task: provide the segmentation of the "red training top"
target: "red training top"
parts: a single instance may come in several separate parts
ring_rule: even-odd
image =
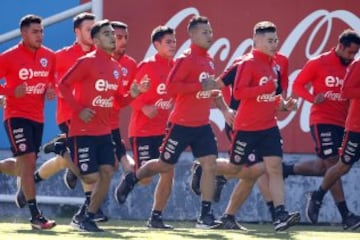
[[[137,67],[136,62],[134,59],[127,55],[122,55],[118,60],[118,61],[120,65],[122,77],[122,83],[123,89],[125,94],[128,94],[130,87],[132,83],[133,82]],[[118,129],[120,125],[119,113],[120,107],[117,103],[118,102],[114,102],[114,107],[111,114],[111,121],[110,119],[112,129]]]
[[[246,55],[238,67],[235,79],[234,95],[235,99],[241,100],[241,103],[236,114],[233,130],[254,131],[263,130],[271,128],[277,125],[276,118],[276,114],[278,103],[276,100],[274,81],[278,82],[278,75],[276,71],[276,65],[272,57],[255,49],[253,49],[250,54]]]
[[[4,119],[15,118],[23,118],[38,122],[44,122],[44,106],[46,90],[49,84],[54,84],[55,66],[55,55],[53,51],[43,46],[38,49],[34,52],[32,51],[21,43],[19,44],[5,51],[0,57],[0,78],[5,77],[6,85],[1,94],[7,95],[4,113]],[[18,99],[14,95],[15,88],[22,84],[26,84],[26,95]]]
[[[209,123],[209,117],[211,104],[214,102],[210,91],[202,91],[201,81],[208,78],[209,76],[214,75],[214,62],[207,52],[207,50],[192,44],[190,49],[185,51],[183,55],[176,60],[175,64],[170,73],[167,80],[167,89],[169,94],[175,98],[174,107],[170,114],[169,121],[180,125],[193,127],[205,125]]]
[[[350,106],[348,115],[346,120],[346,124],[345,129],[348,131],[360,132],[360,93],[360,58],[359,58],[350,65],[349,70],[344,79],[344,84],[342,90],[342,97],[350,99]]]
[[[56,52],[56,71],[58,82],[63,76],[70,68],[76,61],[78,58],[86,54],[95,49],[95,47],[92,47],[91,50],[86,52],[82,50],[81,45],[75,42],[73,45],[65,47],[61,49]],[[56,120],[57,124],[60,124],[67,121],[71,118],[71,111],[72,113],[71,107],[68,106],[66,102],[63,98],[57,90],[58,95],[57,102],[56,116]]]
[[[73,110],[69,132],[69,136],[95,136],[111,134],[110,118],[111,112],[115,101],[121,101],[123,93],[122,89],[121,72],[118,62],[113,59],[111,55],[100,49],[96,50],[78,59],[76,63],[64,76],[61,80],[59,85],[59,89],[64,98]],[[90,108],[96,112],[92,120],[86,123],[80,119],[79,114],[85,108]]]
[[[323,93],[325,97],[325,101],[321,103],[312,105],[310,116],[310,125],[317,124],[332,124],[344,127],[349,105],[349,101],[345,99],[341,96],[341,89],[343,85],[343,79],[345,75],[347,67],[341,63],[340,58],[336,56],[335,50],[333,49],[330,51],[322,54],[315,58],[308,61],[303,68],[295,80],[293,87],[293,90],[295,94],[309,102],[314,103],[315,96],[320,93]],[[313,89],[313,93],[310,93],[306,86],[310,83]]]
[[[136,98],[132,103],[132,112],[130,120],[129,133],[129,137],[142,136],[156,136],[165,134],[166,124],[173,104],[173,100],[167,92],[166,85],[166,80],[174,61],[161,57],[158,53],[156,55],[149,58],[140,63],[136,77],[138,81],[142,79],[145,74],[150,78],[150,89]],[[154,118],[150,118],[143,113],[142,108],[146,105],[156,106],[158,113]]]

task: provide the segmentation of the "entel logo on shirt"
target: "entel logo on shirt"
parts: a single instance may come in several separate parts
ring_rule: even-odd
[[[19,78],[22,80],[28,80],[33,78],[34,77],[48,77],[49,73],[49,71],[34,71],[33,69],[29,68],[30,69],[25,68],[21,68],[19,71]]]
[[[326,76],[325,81],[325,85],[328,87],[339,87],[343,86],[344,80],[339,78],[336,76]]]
[[[160,83],[157,87],[156,91],[158,93],[156,94],[162,95],[167,94],[166,88],[166,84],[164,83]]]
[[[98,79],[95,83],[95,89],[100,92],[111,90],[112,90],[116,91],[118,88],[118,84],[112,84],[110,83],[106,80],[102,79]]]
[[[275,92],[273,92],[269,94],[264,94],[257,96],[257,102],[271,102],[275,101]],[[270,78],[266,76],[262,76],[264,77],[260,78],[259,82],[259,86],[261,86],[267,83],[267,82],[272,80],[270,76]]]
[[[201,72],[199,75],[199,81],[200,83],[205,80],[209,78],[210,78],[211,75],[207,72]]]

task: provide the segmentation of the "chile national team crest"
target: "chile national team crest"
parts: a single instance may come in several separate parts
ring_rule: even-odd
[[[119,73],[117,70],[114,70],[113,73],[113,75],[115,79],[119,79],[120,74]]]
[[[41,66],[43,67],[47,67],[48,65],[48,60],[45,58],[41,58],[40,61]]]

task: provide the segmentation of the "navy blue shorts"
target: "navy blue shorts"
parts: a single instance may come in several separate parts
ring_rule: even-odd
[[[5,119],[4,124],[7,134],[11,146],[11,150],[14,156],[20,156],[29,153],[38,153],[41,145],[44,124],[27,119],[23,118],[10,118],[6,120]]]
[[[111,134],[112,136],[113,142],[115,149],[116,156],[119,162],[120,160],[121,162],[121,158],[126,155],[126,149],[124,141],[121,136],[120,130],[119,128],[117,129],[113,129]]]
[[[140,167],[147,161],[154,159],[158,159],[160,155],[160,151],[159,149],[162,144],[164,137],[164,135],[157,135],[159,136],[137,137],[130,137],[130,141],[132,150],[134,155],[135,165],[135,170],[136,170]]]
[[[218,155],[217,145],[217,141],[210,124],[205,125],[197,127],[184,126],[176,124],[170,123],[166,130],[166,134],[162,145],[160,149],[160,159],[165,162],[171,164],[176,164],[180,155],[186,148],[190,146],[193,154],[195,158],[198,158],[210,155]]]
[[[332,158],[338,156],[339,149],[341,145],[343,139],[344,133],[344,128],[336,125],[328,124],[316,124],[311,126],[311,134],[315,143],[315,150],[319,158],[324,159]]]
[[[348,131],[350,132],[345,132],[343,140],[342,145],[339,152],[340,153],[341,161],[345,164],[347,164],[351,165],[358,161],[360,157],[360,133],[358,132],[354,132]]]
[[[278,127],[274,127],[266,130],[256,131],[235,131],[234,140],[233,138],[231,150],[230,159],[233,164],[240,165],[244,164],[248,165],[252,165],[258,162],[262,161],[262,157],[273,156],[277,156],[282,157],[282,139]]]
[[[114,166],[115,162],[114,148],[112,140],[112,137],[109,133],[108,135],[96,136],[75,136],[69,138],[69,146],[71,153],[72,160],[79,169],[81,174],[84,175],[99,172],[99,165],[109,165]]]

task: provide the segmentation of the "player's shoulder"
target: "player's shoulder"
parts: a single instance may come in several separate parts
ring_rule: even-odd
[[[42,45],[40,49],[38,49],[46,54],[50,55],[55,56],[55,51],[50,48],[46,46]]]
[[[128,62],[132,64],[137,65],[137,61],[132,57],[126,54],[123,55],[125,56],[123,56],[126,62]]]

